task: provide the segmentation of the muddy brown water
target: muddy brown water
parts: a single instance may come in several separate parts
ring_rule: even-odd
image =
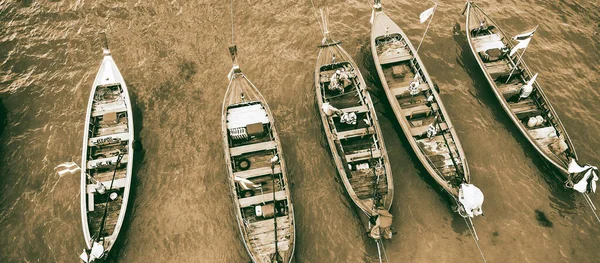
[[[226,47],[232,42],[228,1],[0,1],[0,224],[0,262],[75,262],[84,244],[80,220],[79,175],[59,177],[52,169],[60,163],[72,160],[79,163],[86,104],[102,56],[98,32],[107,31],[112,54],[127,81],[133,101],[138,140],[131,203],[124,227],[109,262],[249,262],[239,235],[226,182],[220,133],[221,105],[231,64]],[[441,90],[441,96],[462,142],[474,182],[485,193],[485,218],[474,219],[487,262],[599,262],[599,226],[581,196],[564,189],[556,171],[550,168],[527,142],[500,107],[471,54],[464,36],[452,31],[457,22],[464,29],[464,17],[460,15],[465,1],[451,0],[440,4],[420,51],[421,58]],[[376,244],[365,237],[356,212],[337,177],[324,137],[314,99],[313,76],[318,44],[322,38],[310,1],[235,1],[235,41],[238,46],[241,68],[263,93],[275,115],[291,177],[297,232],[295,262],[377,262]],[[315,1],[315,5],[330,7],[330,31],[356,60],[374,97],[394,173],[395,197],[392,209],[397,235],[385,245],[390,262],[482,262],[463,219],[451,211],[450,202],[418,162],[393,116],[378,80],[369,47],[371,6],[365,1]],[[581,161],[600,165],[599,118],[600,6],[597,1],[550,1],[484,0],[480,5],[512,35],[540,25],[525,57],[569,132]],[[382,1],[386,12],[417,45],[426,25],[417,23],[419,13],[433,5],[425,1]]]

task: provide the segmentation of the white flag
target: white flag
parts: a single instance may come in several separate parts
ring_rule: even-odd
[[[518,50],[519,49],[526,48],[528,45],[531,39],[532,38],[528,38],[524,40],[520,40],[518,44],[514,46],[512,50],[510,52],[510,56],[514,55]]]
[[[435,5],[434,7],[428,9],[424,11],[420,14],[420,23],[424,23],[429,17],[433,15],[435,9]]]
[[[511,56],[518,51],[518,49],[526,48],[528,45],[531,39],[538,27],[536,26],[533,30],[514,36],[513,39],[519,42],[515,47],[511,50],[510,55]]]
[[[537,25],[536,28],[528,32],[523,33],[515,36],[514,38],[513,36],[513,40],[522,41],[526,39],[528,39],[532,37],[537,29]]]

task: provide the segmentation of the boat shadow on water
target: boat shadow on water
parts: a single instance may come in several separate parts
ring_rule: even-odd
[[[1,99],[0,100],[0,136],[1,136],[7,123],[7,110],[4,105]]]
[[[119,262],[123,251],[124,246],[126,246],[129,239],[127,235],[129,229],[133,222],[136,202],[135,201],[137,194],[137,186],[141,181],[138,175],[140,169],[145,161],[145,150],[141,141],[140,134],[143,128],[143,111],[144,105],[138,101],[137,97],[135,92],[130,92],[130,98],[134,124],[134,143],[133,147],[134,151],[134,157],[132,171],[132,180],[130,188],[129,200],[124,220],[118,237],[111,251],[108,256],[103,262]],[[134,85],[129,83],[128,88],[132,91],[138,90]]]
[[[507,115],[496,98],[477,62],[470,50],[465,31],[461,29],[460,24],[457,23],[454,27],[454,40],[459,48],[456,61],[458,65],[462,67],[473,81],[473,85],[476,92],[471,94],[481,105],[487,108],[492,112],[493,116],[516,141],[520,147],[537,168],[542,175],[541,177],[546,183],[551,194],[549,198],[552,203],[552,207],[558,211],[562,216],[576,214],[575,208],[577,198],[575,192],[566,189],[563,183],[566,178],[561,172],[554,168],[542,158],[536,150],[522,134]],[[538,212],[537,208],[532,214]]]

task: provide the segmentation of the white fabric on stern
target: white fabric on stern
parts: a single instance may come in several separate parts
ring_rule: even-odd
[[[483,214],[482,205],[484,200],[484,196],[481,190],[475,186],[471,184],[466,184],[462,183],[460,187],[459,192],[459,201],[463,206],[468,216],[472,218],[472,217]]]

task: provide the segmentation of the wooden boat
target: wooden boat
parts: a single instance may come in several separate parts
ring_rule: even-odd
[[[222,129],[223,143],[228,176],[238,225],[245,247],[253,262],[290,262],[293,256],[295,240],[295,225],[288,176],[280,142],[272,114],[265,100],[259,91],[241,71],[236,60],[237,49],[233,45],[230,49],[233,62],[233,67],[229,75],[230,82],[223,102],[222,115]]]
[[[85,123],[82,158],[81,181],[81,211],[83,231],[87,246],[87,250],[82,255],[82,260],[89,262],[106,257],[117,239],[124,219],[128,201],[132,176],[133,146],[134,131],[131,104],[126,84],[113,59],[109,50],[105,47],[103,60],[94,82],[89,99]]]
[[[566,174],[571,158],[578,159],[572,143],[562,123],[539,84],[534,80],[532,84],[533,90],[530,95],[525,98],[521,97],[521,88],[529,82],[534,76],[524,61],[520,62],[517,68],[513,71],[518,58],[516,54],[514,58],[507,54],[513,46],[509,36],[489,17],[474,3],[468,1],[466,9],[466,25],[465,29],[469,45],[478,63],[490,85],[496,97],[506,112],[521,132],[541,155],[554,166]],[[535,118],[542,120],[538,123],[532,123]],[[508,78],[513,70],[512,77]]]
[[[461,144],[436,89],[428,73],[410,41],[404,33],[383,11],[380,3],[376,0],[373,13],[371,35],[371,49],[376,68],[384,90],[394,113],[411,147],[429,174],[454,198],[459,208],[463,207],[459,201],[462,187],[475,187],[470,184],[470,173]],[[473,216],[472,212],[481,213],[482,193],[476,211],[467,210],[466,214],[459,211],[464,216]]]
[[[394,192],[392,172],[377,115],[364,79],[358,67],[351,57],[342,47],[340,42],[330,39],[327,27],[326,16],[323,16],[325,34],[319,50],[315,71],[315,85],[316,97],[320,115],[329,146],[339,175],[348,194],[357,207],[370,219],[379,218],[381,222],[373,222],[365,225],[371,236],[377,239],[381,237],[391,238],[391,215],[389,211],[393,200]],[[353,116],[354,121],[347,122],[347,116]],[[372,223],[379,227],[371,227]]]

